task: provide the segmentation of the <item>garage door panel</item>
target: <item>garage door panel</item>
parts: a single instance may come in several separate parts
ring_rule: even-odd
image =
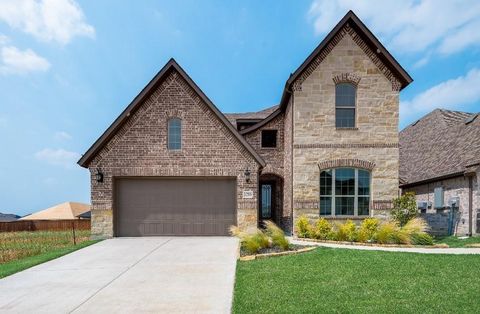
[[[116,236],[168,235],[227,235],[229,226],[236,223],[236,180],[228,178],[178,179],[164,178],[146,179],[116,179]]]

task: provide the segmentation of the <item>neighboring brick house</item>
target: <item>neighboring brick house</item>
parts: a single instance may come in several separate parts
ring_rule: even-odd
[[[444,234],[448,232],[449,218],[451,222],[450,230],[457,235],[468,235],[480,233],[480,121],[478,114],[436,109],[400,132],[400,176],[402,192],[415,192],[419,208],[431,226],[433,233]],[[453,205],[455,213],[455,217],[449,215]]]
[[[92,214],[92,233],[96,237],[154,235],[223,235],[228,233],[228,226],[236,224],[243,228],[255,228],[265,219],[272,219],[290,233],[298,216],[305,215],[313,219],[321,216],[334,220],[352,219],[360,220],[370,216],[385,217],[398,190],[399,149],[398,140],[399,92],[413,80],[351,10],[335,27],[287,81],[279,105],[259,112],[223,115],[172,58],[78,162],[91,172]]]

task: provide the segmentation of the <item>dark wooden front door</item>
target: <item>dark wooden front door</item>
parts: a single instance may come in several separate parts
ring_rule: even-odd
[[[272,183],[261,183],[260,192],[260,214],[261,220],[273,220],[275,215],[274,210],[274,205],[275,185]]]

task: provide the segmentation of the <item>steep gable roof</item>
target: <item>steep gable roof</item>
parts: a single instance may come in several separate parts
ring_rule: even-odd
[[[403,186],[453,176],[463,175],[471,166],[480,164],[480,119],[476,118],[477,115],[464,112],[436,109],[410,125],[400,132],[399,138],[400,152],[400,176],[403,181]]]
[[[262,158],[238,132],[228,120],[211,101],[180,66],[172,57],[167,63],[144,88],[134,99],[120,115],[91,147],[87,151],[80,159],[78,162],[79,165],[86,168],[90,162],[96,155],[108,142],[119,128],[123,125],[130,116],[150,95],[155,89],[172,70],[177,71],[182,77],[212,111],[254,158],[262,167],[266,165],[265,161]]]
[[[398,81],[400,85],[400,90],[409,85],[413,80],[407,72],[403,68],[372,33],[354,13],[351,9],[339,22],[317,47],[295,71],[289,78],[285,85],[280,104],[280,108],[284,109],[288,103],[289,98],[292,92],[292,87],[296,80],[306,71],[307,71],[309,66],[316,61],[317,57],[324,51],[335,38],[335,36],[347,26],[353,29],[367,46],[376,54],[375,56],[381,61]]]

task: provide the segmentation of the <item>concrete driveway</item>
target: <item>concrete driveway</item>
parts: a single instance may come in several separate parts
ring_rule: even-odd
[[[174,312],[191,313],[229,313],[231,308],[238,244],[236,238],[222,237],[156,237],[152,238],[119,238],[107,240],[0,280],[0,312],[65,313],[170,313]]]

